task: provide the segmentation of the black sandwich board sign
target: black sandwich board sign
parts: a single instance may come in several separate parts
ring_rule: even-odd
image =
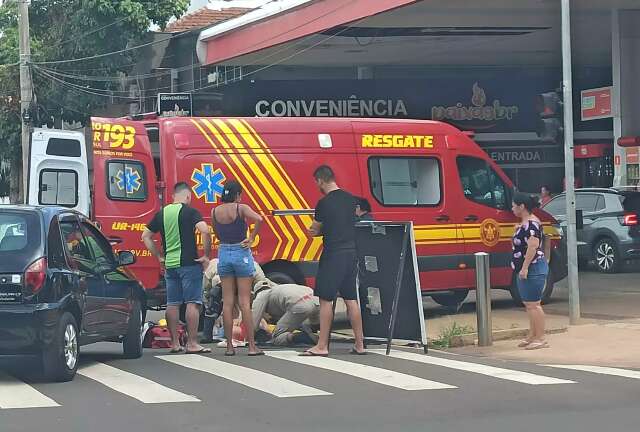
[[[387,340],[387,355],[391,348],[391,341],[395,339],[422,344],[426,354],[427,350],[427,338],[415,245],[415,240],[412,222],[359,222],[356,227],[356,237],[358,260],[358,291],[365,339],[376,340]]]
[[[193,111],[192,106],[192,95],[189,93],[159,93],[157,104],[158,109],[157,111],[160,117],[187,117],[192,116]]]

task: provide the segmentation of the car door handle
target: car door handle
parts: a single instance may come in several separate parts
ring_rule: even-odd
[[[474,215],[469,215],[465,217],[464,220],[468,222],[477,221],[479,219],[478,216]]]
[[[436,221],[441,222],[445,222],[450,220],[450,217],[447,215],[440,215],[435,218]]]

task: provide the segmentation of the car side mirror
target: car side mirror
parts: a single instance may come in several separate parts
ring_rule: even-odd
[[[119,266],[126,266],[134,264],[136,262],[136,258],[134,254],[130,251],[126,250],[123,250],[118,253],[117,257]]]

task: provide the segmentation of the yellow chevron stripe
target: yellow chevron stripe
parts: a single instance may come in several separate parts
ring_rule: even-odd
[[[209,143],[217,152],[234,177],[240,181],[241,177],[237,173],[233,167],[204,129],[198,124],[196,120],[192,120],[192,122]],[[277,259],[281,247],[283,242],[282,238],[271,222],[268,217],[265,217],[266,222],[273,232],[276,237],[277,241],[276,247],[272,256],[271,260]],[[259,201],[255,196],[251,188],[244,187],[246,193],[258,211],[262,209]]]
[[[255,157],[249,153],[243,152],[238,155],[244,162],[250,171],[265,189],[267,193],[272,199],[276,208],[288,208],[286,204],[277,191],[277,189],[268,178],[258,164]],[[297,261],[300,259],[300,252],[307,240],[295,217],[287,216],[283,218],[289,225],[292,229],[289,233],[298,238],[296,242],[292,236],[292,244],[287,245],[289,251],[293,245],[297,246],[290,260]],[[212,120],[229,142],[238,150],[246,150],[242,143],[226,123],[219,119]],[[288,254],[284,255],[289,258]]]
[[[265,142],[250,124],[244,120],[230,119],[229,121],[245,139],[251,148],[256,149],[264,148],[265,153],[256,153],[256,157],[260,160],[263,166],[269,170],[269,174],[275,179],[279,179],[276,182],[288,200],[291,208],[298,209],[309,209],[310,207],[299,190]],[[302,259],[306,261],[312,260],[316,255],[322,245],[322,238],[313,238],[307,252]],[[312,222],[312,217],[307,215],[299,216],[302,223],[305,228],[310,226]],[[300,245],[301,249],[296,249],[296,257],[299,250],[301,252],[308,243],[308,238],[305,230],[303,233],[307,241]]]
[[[218,153],[225,164],[231,173],[239,182],[243,183],[243,188],[257,209],[262,210],[270,210],[261,205],[260,199],[256,198],[255,193],[258,192],[255,188],[249,187],[246,183],[242,181],[242,177],[237,173],[228,159],[222,151],[209,136],[209,134],[194,120],[192,120],[200,132],[211,145]],[[267,214],[264,218],[276,237],[277,243],[271,259],[273,260],[279,258],[279,253],[283,242],[282,238],[273,224]],[[233,161],[238,165],[238,161]]]

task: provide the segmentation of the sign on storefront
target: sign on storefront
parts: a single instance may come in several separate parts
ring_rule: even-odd
[[[609,118],[613,117],[612,102],[612,91],[613,87],[609,86],[581,91],[581,117],[582,121]]]
[[[192,115],[192,95],[189,93],[159,93],[157,103],[159,116],[164,117],[187,117]]]

